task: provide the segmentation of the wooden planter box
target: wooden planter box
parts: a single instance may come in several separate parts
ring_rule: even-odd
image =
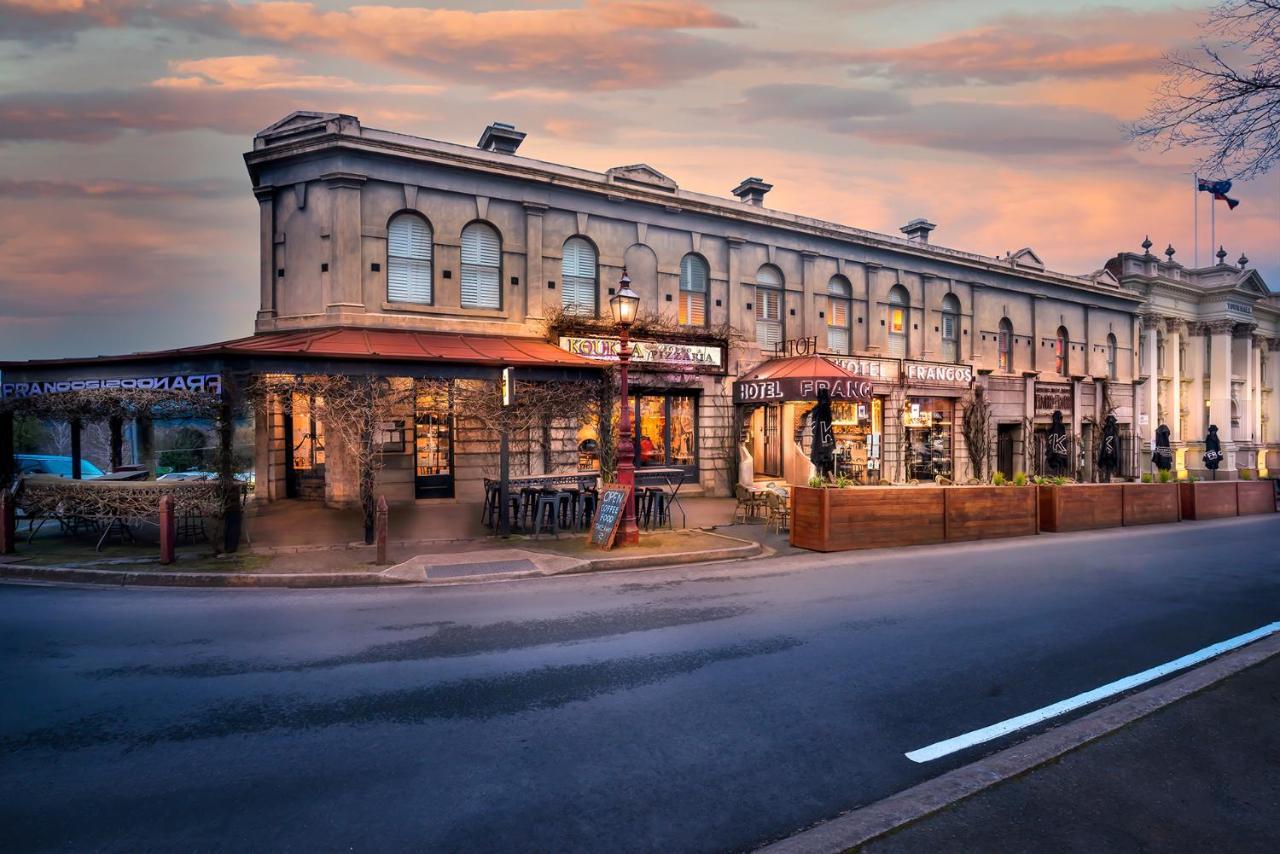
[[[844,489],[817,489],[795,486],[792,491],[791,545],[823,552],[939,543],[948,540],[968,540],[1037,534],[1037,520],[1034,489],[1010,487],[930,487],[859,487]]]
[[[1131,483],[1121,484],[1123,496],[1123,525],[1128,526],[1177,522],[1181,520],[1181,511],[1179,491],[1179,483]]]
[[[1247,515],[1276,512],[1276,505],[1273,480],[1269,479],[1248,481],[1236,481],[1238,514]]]
[[[1042,485],[1038,487],[1039,520],[1042,531],[1064,532],[1115,527],[1121,526],[1124,522],[1123,484],[1067,484],[1060,486],[1050,486]]]
[[[946,520],[946,540],[957,541],[1035,535],[1039,530],[1035,488],[1010,486],[956,486],[942,488],[945,494]]]
[[[1234,516],[1238,514],[1237,481],[1201,481],[1193,483],[1179,483],[1182,519],[1201,520]]]

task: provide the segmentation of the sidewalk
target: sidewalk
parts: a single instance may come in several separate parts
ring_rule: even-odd
[[[1063,756],[1060,760],[981,792],[858,850],[874,854],[938,851],[955,852],[1276,851],[1280,831],[1280,655],[1266,661],[1135,722],[1109,736]]]

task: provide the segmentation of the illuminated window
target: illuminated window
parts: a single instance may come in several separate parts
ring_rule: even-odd
[[[905,288],[899,285],[891,290],[889,295],[888,318],[888,343],[890,356],[904,358],[907,352],[908,331],[907,324],[907,317],[909,305],[909,296]]]
[[[1002,372],[1013,372],[1013,331],[1011,322],[1007,317],[1000,320],[997,343],[998,357],[998,369]]]

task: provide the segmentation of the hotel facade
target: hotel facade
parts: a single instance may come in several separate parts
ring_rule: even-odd
[[[389,431],[379,489],[394,503],[425,499],[478,500],[496,468],[496,440],[453,404],[452,384],[492,378],[505,365],[546,381],[593,376],[617,360],[608,302],[625,273],[643,301],[630,380],[638,464],[683,469],[687,490],[726,496],[743,476],[802,484],[810,475],[805,417],[815,395],[770,378],[781,360],[818,355],[852,380],[834,408],[838,472],[858,482],[965,481],[975,475],[962,425],[968,402],[980,395],[991,409],[983,474],[1042,471],[1046,429],[1057,410],[1071,435],[1071,474],[1091,479],[1097,426],[1108,413],[1121,424],[1122,476],[1146,470],[1155,423],[1178,412],[1179,465],[1195,470],[1203,419],[1230,426],[1228,469],[1262,466],[1280,444],[1276,397],[1277,305],[1254,270],[1223,265],[1192,271],[1145,254],[1122,254],[1087,276],[1051,272],[1030,247],[997,258],[945,248],[931,242],[932,223],[915,219],[890,236],[773,210],[764,205],[770,184],[747,177],[726,198],[691,192],[647,164],[620,165],[601,174],[519,156],[523,133],[507,125],[489,125],[474,147],[365,128],[355,116],[299,111],[258,133],[245,159],[259,207],[260,302],[252,338],[150,356],[185,370],[351,371],[371,368],[405,382],[431,382]],[[302,400],[258,413],[256,466],[259,498],[356,499],[355,475]],[[530,474],[596,467],[597,425],[561,420],[524,444],[541,451],[514,457],[517,472]],[[6,394],[25,383],[137,373],[127,358],[4,365]]]

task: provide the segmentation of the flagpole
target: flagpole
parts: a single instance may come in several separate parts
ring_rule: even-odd
[[[1212,249],[1212,243],[1216,243],[1216,198],[1211,198],[1211,238],[1210,257],[1214,257],[1214,254],[1217,250]]]
[[[1199,253],[1198,208],[1199,184],[1198,173],[1193,173],[1193,221],[1194,237],[1193,241],[1194,247],[1194,266],[1199,269]]]

